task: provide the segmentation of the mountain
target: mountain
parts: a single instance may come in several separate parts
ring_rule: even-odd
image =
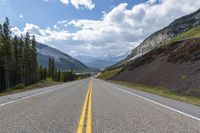
[[[122,61],[117,64],[119,66],[118,71],[116,71],[114,76],[113,76],[108,79],[130,82],[155,87],[163,88],[170,91],[178,93],[182,95],[191,95],[200,97],[200,68],[199,70],[200,62],[200,10],[176,20],[168,26],[164,28],[153,34],[146,39],[135,49],[131,53],[123,62],[126,62],[126,64],[120,66],[119,64],[123,64]],[[106,71],[113,71],[117,69],[113,68]]]
[[[155,48],[165,45],[165,43],[175,38],[176,36],[176,38],[181,34],[191,29],[196,27],[196,26],[200,25],[200,9],[195,12],[191,14],[184,16],[178,19],[177,19],[166,27],[154,33],[147,38],[139,45],[134,49],[131,52],[126,58],[107,68],[106,68],[107,70],[117,68],[134,59],[141,56]]]
[[[86,65],[74,58],[56,49],[40,43],[38,43],[37,46],[38,60],[39,64],[43,66],[44,67],[48,67],[48,59],[51,57],[55,59],[56,68],[62,70],[62,71],[67,70],[73,69],[74,71],[79,72],[86,72],[95,71],[95,70],[88,67]]]
[[[88,66],[92,68],[97,68],[102,70],[103,69],[116,63],[123,59],[125,59],[128,55],[130,53],[126,53],[118,56],[108,56],[110,55],[103,57],[95,57],[80,55],[76,56],[75,58],[79,60]]]
[[[170,40],[180,34],[192,28],[198,26],[196,25],[200,25],[200,9],[195,12],[191,14],[180,18],[176,20],[170,24],[166,27],[158,31],[151,35],[146,39],[137,47],[133,50],[132,50],[131,54],[127,57],[127,60],[130,60],[142,55],[155,48],[158,47],[162,46],[164,43],[162,42]]]
[[[199,37],[194,37],[192,38],[174,42],[155,49],[134,60],[130,64],[123,68],[123,70],[110,79],[122,81],[131,82],[144,85],[156,87],[163,88],[170,91],[185,95],[191,95],[200,97],[200,67],[199,69],[200,63],[200,30],[199,33]]]

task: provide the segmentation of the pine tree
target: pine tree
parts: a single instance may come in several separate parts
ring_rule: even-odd
[[[25,78],[25,83],[26,85],[30,85],[31,81],[31,79],[30,81],[32,75],[30,74],[32,73],[31,70],[32,67],[30,63],[31,63],[30,59],[31,61],[31,54],[30,50],[31,52],[30,47],[30,37],[29,33],[26,33],[24,40],[24,64]]]
[[[48,60],[48,77],[52,77],[52,59],[50,57]]]
[[[18,74],[19,74],[18,69],[18,46],[19,44],[17,35],[16,37],[15,35],[12,41],[13,49],[13,58],[12,71],[13,75],[12,76],[12,84],[16,84],[19,83],[18,79],[19,81]]]
[[[0,31],[2,32],[0,32],[2,44],[2,53],[3,74],[2,73],[3,77],[3,85],[2,89],[4,90],[6,88],[10,87],[11,84],[10,83],[11,68],[12,62],[12,50],[11,43],[10,38],[11,40],[11,35],[9,19],[7,18],[6,18],[4,23],[3,26],[0,27],[1,28]]]
[[[62,82],[60,81],[62,81],[61,72],[59,69],[58,74],[58,81]]]
[[[25,69],[24,60],[25,62],[24,55],[24,45],[23,36],[21,36],[21,38],[19,40],[18,57],[18,67],[17,67],[19,74],[19,83],[25,83]]]
[[[51,60],[51,68],[52,78],[55,79],[55,61],[53,57]]]
[[[32,66],[33,79],[32,83],[36,83],[37,69],[37,64],[38,66],[37,59],[37,52],[36,48],[37,42],[36,44],[35,36],[33,36],[31,41],[32,43],[32,50],[31,48],[32,56],[31,54],[32,58],[31,56],[32,61],[31,65],[32,63]]]
[[[1,76],[0,85],[0,92],[4,89],[5,79],[4,75],[4,71],[3,56],[3,49],[2,38],[1,34],[2,36],[2,26],[0,23],[0,78]]]
[[[42,66],[39,66],[38,69],[38,77],[39,81],[43,80],[43,70]]]
[[[48,63],[48,77],[53,78],[51,79],[55,79],[55,73],[56,69],[55,66],[55,62],[54,58],[49,58]]]
[[[47,76],[47,68],[44,68],[43,70],[44,80],[46,80]]]

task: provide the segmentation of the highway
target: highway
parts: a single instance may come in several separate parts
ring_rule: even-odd
[[[177,101],[147,93],[136,90],[93,78],[87,78],[87,79],[70,82],[54,86],[8,95],[0,97],[0,133],[93,133],[167,133],[200,133],[200,107],[187,104]]]

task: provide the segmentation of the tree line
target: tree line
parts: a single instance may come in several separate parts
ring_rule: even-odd
[[[77,78],[76,74],[72,70],[68,72],[62,72],[54,67],[56,66],[54,58],[49,58],[48,65],[48,67],[46,68],[39,65],[37,59],[37,50],[36,48],[37,44],[36,40],[34,36],[30,36],[28,32],[23,36],[22,34],[20,37],[15,35],[14,38],[12,35],[10,23],[8,18],[6,18],[4,23],[0,25],[0,92],[2,92],[9,88],[21,83],[27,86],[42,81],[40,80],[45,80],[48,78],[50,78],[55,81],[71,81],[77,79]]]
[[[48,63],[48,68],[44,68],[41,66],[39,66],[38,71],[39,75],[39,79],[42,80],[47,80],[45,79],[50,78],[55,81],[62,82],[72,81],[77,79],[80,77],[78,76],[74,73],[72,69],[69,71],[64,71],[62,72],[56,68],[55,63],[55,62],[54,58],[49,58]]]
[[[0,75],[1,79],[0,84],[1,91],[3,91],[7,88],[11,87],[19,83],[23,83],[26,85],[34,84],[38,81],[37,76],[37,64],[38,66],[37,60],[36,41],[34,36],[30,37],[30,36],[27,32],[25,36],[16,37],[18,36],[16,36],[12,37],[11,27],[10,26],[9,20],[10,19],[6,18],[4,23],[0,25]]]

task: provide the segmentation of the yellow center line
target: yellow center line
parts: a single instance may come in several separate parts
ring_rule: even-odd
[[[82,133],[83,131],[84,124],[86,112],[87,105],[88,103],[88,111],[87,120],[86,133],[92,133],[92,125],[91,121],[92,111],[91,112],[92,108],[92,81],[90,80],[89,84],[88,89],[84,103],[81,114],[78,127],[77,129],[77,133]]]
[[[87,121],[86,132],[87,133],[92,133],[92,82],[90,82],[90,93],[88,107]]]

